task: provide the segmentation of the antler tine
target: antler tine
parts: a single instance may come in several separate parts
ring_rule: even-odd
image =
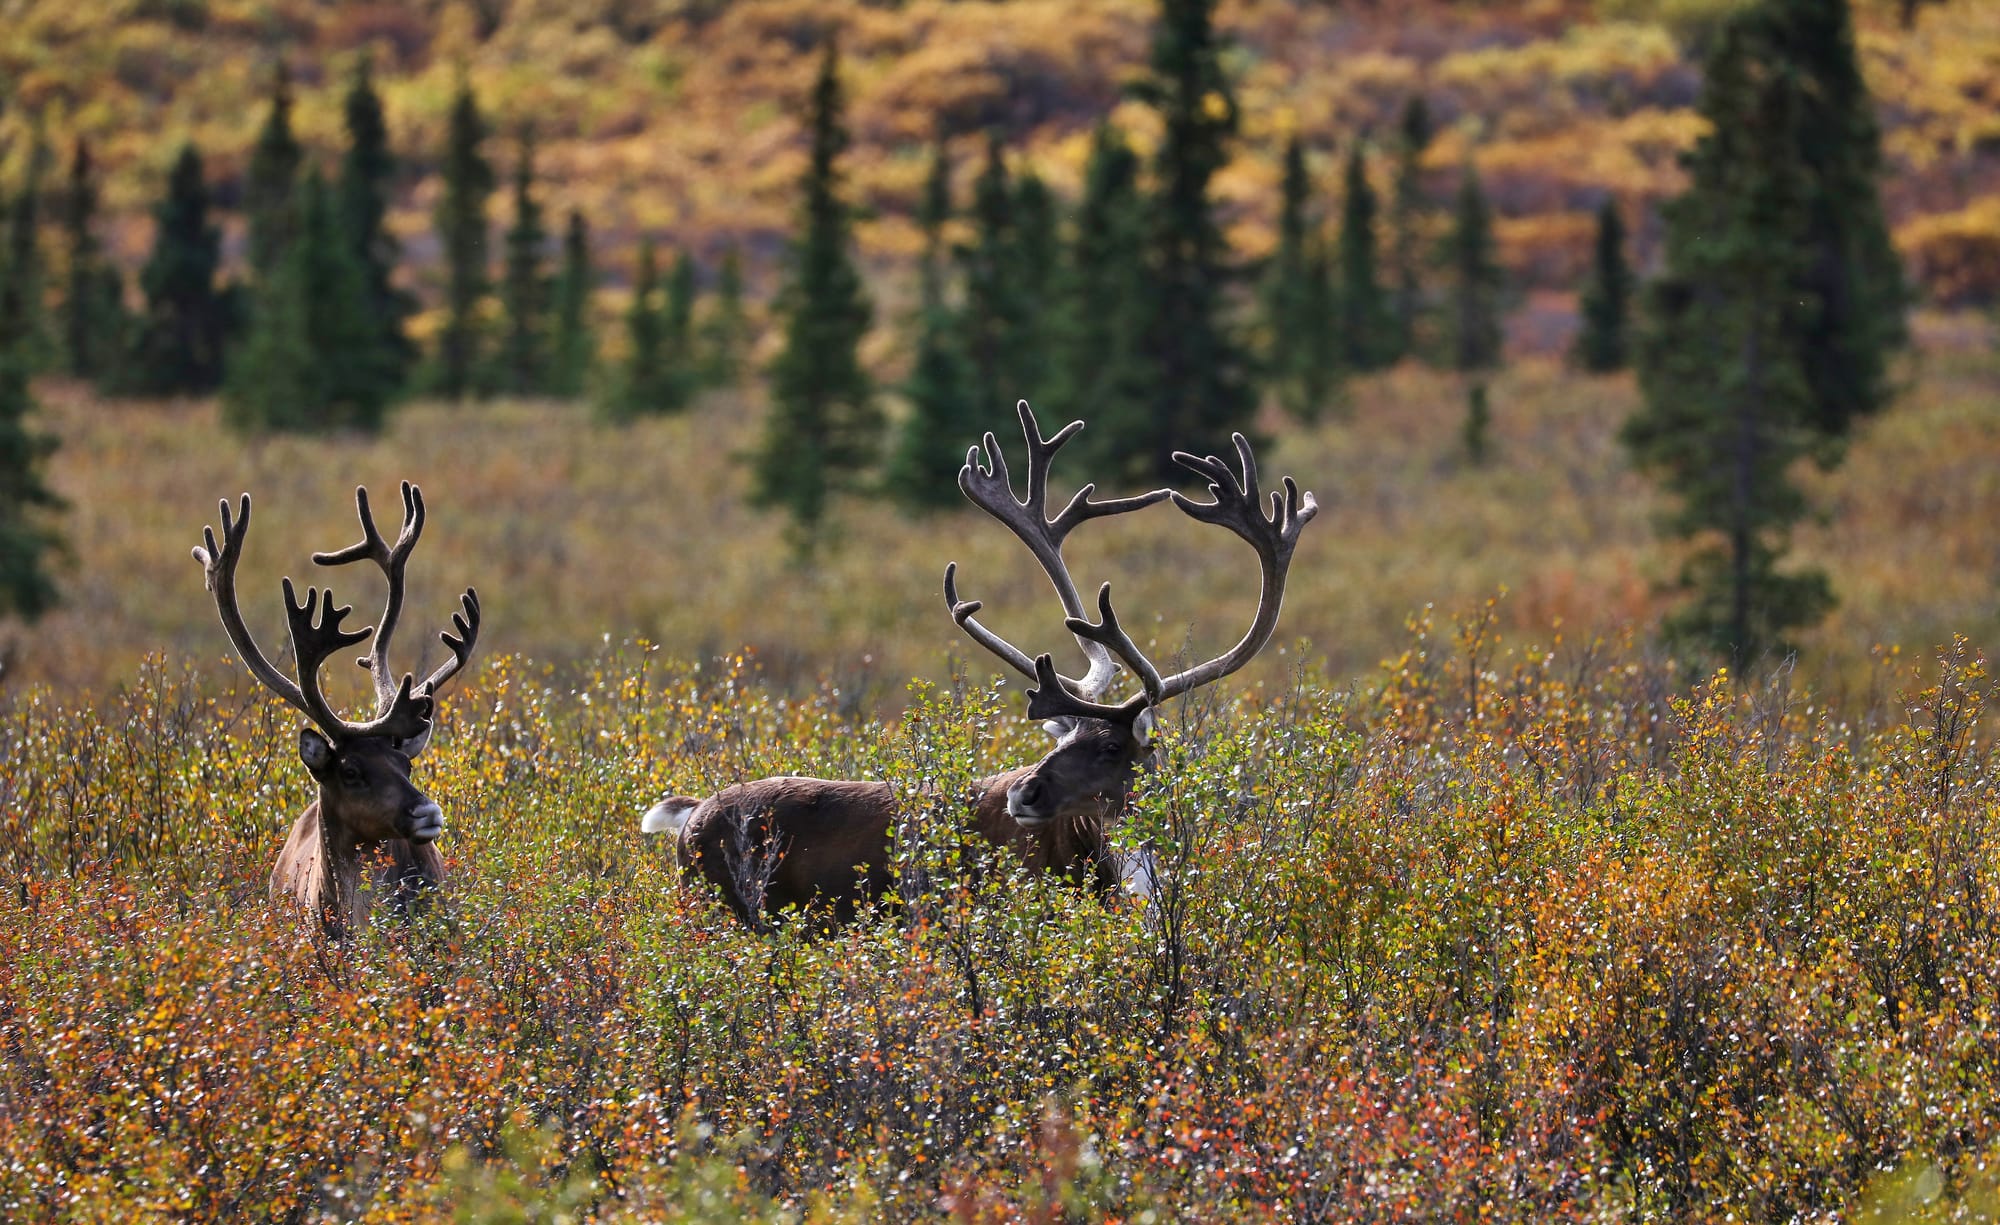
[[[1033,664],[1037,687],[1028,691],[1028,713],[1031,718],[1042,720],[1088,718],[1131,724],[1149,704],[1148,694],[1143,691],[1117,705],[1100,703],[1081,697],[1070,691],[1063,679],[1056,673],[1050,656],[1046,653],[1037,656]]]
[[[470,657],[477,640],[481,624],[482,608],[476,588],[468,587],[461,597],[461,610],[452,614],[452,623],[457,633],[442,631],[439,635],[440,640],[451,653],[452,658],[439,666],[420,686],[420,692],[434,695],[463,669]]]
[[[227,636],[253,677],[303,713],[316,718],[299,685],[275,668],[257,645],[243,620],[235,586],[235,573],[251,518],[251,498],[247,493],[241,494],[239,514],[232,520],[228,499],[219,501],[222,541],[219,548],[213,528],[203,526],[204,545],[192,548],[192,556],[203,565],[206,588],[213,594]]]
[[[1098,600],[1100,621],[1094,624],[1083,618],[1067,618],[1064,624],[1073,634],[1097,642],[1112,651],[1142,681],[1143,695],[1151,706],[1164,700],[1164,683],[1154,664],[1138,647],[1119,623],[1112,605],[1110,582],[1101,585]]]
[[[1096,485],[1086,484],[1053,519],[1047,516],[1048,474],[1054,454],[1084,426],[1076,420],[1046,439],[1026,399],[1017,402],[1017,412],[1027,446],[1029,464],[1026,497],[1016,499],[1002,451],[992,432],[985,433],[981,446],[970,448],[958,482],[969,500],[1006,526],[1027,546],[1051,582],[1067,618],[1087,619],[1082,599],[1061,555],[1062,542],[1075,526],[1090,519],[1137,510],[1169,496],[1166,490],[1099,502],[1090,500]],[[980,603],[957,600],[952,574],[948,570],[946,591],[955,621],[976,641],[1025,675],[1034,676],[1029,655],[971,619]],[[1062,678],[1065,686],[1092,699],[1101,695],[1117,674],[1117,665],[1102,643],[1080,634],[1076,641],[1090,663],[1083,679]]]
[[[1264,648],[1277,623],[1292,554],[1302,529],[1319,511],[1314,494],[1301,491],[1292,477],[1283,477],[1284,493],[1272,492],[1269,518],[1261,507],[1254,456],[1248,440],[1238,432],[1232,436],[1241,466],[1240,478],[1220,457],[1174,452],[1173,460],[1208,480],[1213,502],[1198,502],[1177,491],[1170,496],[1185,513],[1201,522],[1225,526],[1250,543],[1259,555],[1261,570],[1260,602],[1248,633],[1225,654],[1164,679],[1161,686],[1162,698],[1170,698],[1215,681],[1243,667]]]
[[[398,686],[389,661],[389,647],[401,616],[404,601],[406,564],[425,526],[425,509],[420,489],[406,480],[401,485],[405,521],[393,546],[386,543],[375,525],[365,485],[356,489],[357,510],[363,533],[362,541],[339,550],[312,554],[315,565],[336,566],[363,560],[373,561],[384,573],[388,589],[383,612],[377,623],[369,651],[355,662],[371,671],[379,708],[384,711],[394,701]]]
[[[334,653],[368,639],[372,631],[368,626],[352,631],[341,629],[341,623],[352,611],[351,606],[336,605],[332,592],[309,587],[304,601],[299,600],[290,577],[282,581],[288,625],[296,659],[300,689],[308,715],[336,741],[386,735],[402,741],[421,734],[429,725],[431,704],[429,695],[412,695],[413,678],[406,675],[376,718],[363,724],[342,720],[326,700],[320,687],[320,672],[326,660]]]

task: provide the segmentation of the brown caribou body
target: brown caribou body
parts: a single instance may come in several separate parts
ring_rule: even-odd
[[[1176,460],[1208,479],[1215,501],[1202,503],[1164,489],[1131,498],[1093,502],[1088,484],[1053,519],[1045,516],[1050,457],[1082,426],[1077,421],[1045,441],[1025,401],[1017,407],[1030,453],[1027,498],[1015,498],[998,444],[991,433],[969,454],[959,482],[970,499],[1013,531],[1037,558],[1056,590],[1070,630],[1090,663],[1083,678],[1059,676],[1046,652],[1034,659],[973,619],[981,603],[958,600],[954,563],[945,573],[945,597],[954,619],[974,640],[1036,683],[1027,708],[1058,741],[1041,761],[978,780],[965,800],[966,833],[1012,853],[1029,871],[1068,877],[1106,897],[1124,880],[1136,893],[1148,892],[1151,856],[1121,856],[1110,843],[1138,771],[1151,766],[1154,707],[1239,669],[1261,650],[1275,628],[1289,562],[1299,532],[1318,508],[1288,477],[1268,519],[1262,513],[1252,452],[1239,434],[1240,478],[1221,459],[1176,453]],[[793,907],[828,906],[838,922],[891,889],[891,842],[898,815],[897,799],[887,783],[784,776],[739,783],[704,799],[679,795],[662,801],[642,817],[644,833],[673,833],[683,874],[712,881],[744,923],[758,929],[765,915]],[[1227,654],[1165,679],[1119,627],[1106,583],[1099,591],[1099,620],[1091,622],[1060,552],[1069,530],[1086,519],[1133,511],[1171,497],[1191,518],[1228,527],[1256,547],[1264,566],[1260,604],[1250,631]],[[1098,702],[1118,674],[1120,661],[1141,680],[1141,691],[1115,706]]]
[[[452,656],[421,683],[393,680],[387,654],[403,602],[404,567],[423,527],[424,511],[420,490],[404,482],[404,527],[393,547],[379,537],[364,489],[356,490],[363,541],[340,551],[314,554],[315,564],[332,566],[368,559],[383,568],[390,590],[377,628],[345,631],[339,625],[352,608],[336,606],[331,593],[311,589],[300,603],[289,578],[282,584],[298,676],[296,682],[280,673],[252,640],[236,602],[235,575],[252,509],[246,493],[233,520],[226,500],[221,504],[222,540],[219,548],[213,530],[204,529],[204,545],[194,549],[230,640],[254,677],[313,720],[299,732],[299,755],[317,785],[317,797],[296,820],[269,877],[273,900],[292,900],[316,917],[324,931],[337,937],[366,922],[375,908],[407,914],[444,883],[443,862],[433,844],[444,830],[443,813],[411,780],[412,761],[428,746],[438,692],[468,661],[481,622],[477,592],[467,588],[452,631],[439,635]],[[365,724],[341,720],[320,692],[320,670],[330,654],[371,637],[370,653],[358,661],[370,669],[377,693],[377,714]]]

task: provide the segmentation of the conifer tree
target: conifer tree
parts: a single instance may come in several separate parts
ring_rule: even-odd
[[[555,287],[555,326],[551,356],[549,390],[556,395],[573,396],[582,393],[596,354],[589,308],[595,291],[595,273],[592,266],[587,225],[580,211],[571,209],[564,236],[562,266]]]
[[[1340,276],[1338,299],[1340,310],[1341,349],[1346,365],[1355,370],[1378,370],[1395,360],[1394,321],[1388,299],[1380,282],[1376,228],[1377,200],[1366,173],[1365,151],[1359,141],[1351,149],[1345,167],[1339,246]]]
[[[692,368],[693,324],[698,294],[698,273],[692,256],[684,248],[678,254],[667,284],[665,318],[668,350],[673,356],[675,364],[685,370]]]
[[[22,367],[31,373],[45,367],[49,354],[43,300],[43,262],[40,239],[40,209],[41,181],[49,155],[38,133],[28,155],[26,172],[6,210],[5,250],[0,255],[0,344],[11,345]]]
[[[1753,21],[1726,22],[1708,57],[1699,110],[1711,127],[1687,157],[1690,186],[1664,209],[1666,269],[1647,291],[1647,323],[1636,355],[1643,405],[1624,426],[1623,439],[1641,468],[1657,475],[1679,502],[1667,527],[1696,546],[1679,579],[1693,601],[1668,620],[1668,634],[1713,650],[1740,670],[1771,652],[1784,651],[1786,632],[1817,620],[1833,603],[1823,572],[1780,570],[1791,527],[1809,508],[1791,473],[1798,460],[1823,449],[1805,356],[1794,340],[1817,306],[1798,292],[1812,254],[1803,242],[1812,181],[1799,145],[1805,108],[1800,82],[1760,40]]]
[[[502,301],[506,327],[500,359],[500,384],[515,395],[538,395],[548,390],[548,338],[546,317],[550,287],[544,266],[544,249],[547,239],[540,205],[533,197],[533,135],[523,130],[513,183],[513,222],[506,233]]]
[[[750,325],[744,299],[744,287],[740,251],[733,244],[724,250],[717,273],[716,287],[701,328],[700,361],[702,385],[712,387],[734,386],[741,378],[750,337]]]
[[[998,136],[989,133],[984,167],[975,182],[971,214],[973,241],[958,251],[964,284],[964,303],[959,313],[961,349],[969,363],[979,402],[990,412],[1028,396],[1033,389],[1025,385],[1029,355],[1021,349],[1028,330],[1030,305],[1025,296],[1015,216],[1015,196]]]
[[[248,262],[260,290],[274,272],[297,228],[293,198],[304,153],[291,128],[292,97],[289,72],[282,60],[275,68],[269,111],[251,155],[244,188],[244,204],[248,219]]]
[[[1152,218],[1139,185],[1140,160],[1120,130],[1103,122],[1095,132],[1061,294],[1060,325],[1051,346],[1058,407],[1070,414],[1088,413],[1091,426],[1073,444],[1091,471],[1143,480],[1153,476],[1155,453],[1145,442],[1159,401],[1151,355],[1155,309],[1154,280],[1147,260]]]
[[[62,307],[63,365],[70,374],[81,377],[104,377],[120,355],[126,339],[121,279],[106,259],[95,229],[98,193],[89,145],[79,137],[75,145],[62,204],[62,225],[68,254],[67,275]]]
[[[962,500],[955,479],[963,449],[979,434],[980,424],[969,368],[958,346],[959,335],[946,300],[943,228],[950,218],[950,161],[942,138],[938,139],[918,217],[926,242],[921,262],[917,352],[903,393],[910,407],[883,476],[887,493],[908,510],[919,512],[956,506]]]
[[[1462,176],[1455,207],[1453,229],[1447,249],[1453,278],[1453,366],[1462,372],[1492,369],[1500,363],[1502,352],[1501,298],[1502,274],[1496,259],[1491,217],[1475,167],[1468,161]]]
[[[1867,85],[1859,69],[1849,0],[1763,0],[1739,16],[1758,59],[1793,73],[1798,81],[1797,158],[1803,165],[1805,263],[1800,274],[1801,299],[1811,304],[1796,323],[1790,343],[1800,348],[1811,393],[1813,426],[1830,439],[1846,436],[1854,422],[1878,412],[1890,399],[1889,362],[1909,341],[1905,316],[1910,297],[1882,208],[1879,185],[1882,169],[1879,127]]]
[[[626,358],[602,406],[605,417],[615,421],[676,412],[687,404],[689,382],[673,339],[672,306],[663,302],[654,244],[650,238],[642,242],[634,278],[632,299],[626,316],[627,344]]]
[[[342,105],[348,145],[343,155],[337,189],[341,227],[362,271],[379,353],[369,364],[387,380],[386,394],[393,394],[407,383],[416,358],[416,348],[407,335],[406,322],[416,309],[411,295],[393,285],[393,274],[400,257],[399,244],[385,224],[396,170],[381,102],[373,87],[370,62],[365,55],[357,61]]]
[[[462,81],[452,108],[441,166],[443,193],[434,217],[445,264],[445,318],[439,337],[433,385],[440,395],[462,399],[479,391],[481,352],[481,306],[489,290],[487,201],[495,186],[494,174],[481,149],[488,133],[469,82]]]
[[[209,198],[199,153],[191,143],[183,145],[170,175],[166,197],[156,209],[154,248],[140,277],[147,307],[138,323],[133,352],[121,366],[124,374],[118,386],[145,395],[203,394],[214,390],[222,380],[229,307],[215,280],[220,261],[220,234],[208,217]]]
[[[871,322],[872,308],[851,257],[850,210],[841,197],[837,161],[847,142],[835,44],[829,40],[811,98],[811,153],[804,185],[803,228],[793,250],[787,283],[779,302],[784,328],[784,346],[770,369],[772,409],[753,459],[752,502],[758,506],[784,508],[791,518],[793,547],[798,558],[809,557],[817,544],[833,491],[862,480],[876,455],[880,419],[872,384],[859,362],[858,347]]]
[[[1056,201],[1043,179],[1031,169],[1023,169],[1016,181],[1013,206],[1014,238],[1012,259],[1020,312],[1016,334],[1010,346],[1015,356],[1015,376],[1030,397],[1045,396],[1050,389],[1045,371],[1049,369],[1048,355],[1060,269],[1060,243]]]
[[[1482,466],[1489,457],[1491,414],[1486,383],[1482,380],[1473,382],[1468,390],[1466,418],[1462,428],[1462,439],[1469,462],[1475,466]]]
[[[44,466],[56,440],[33,430],[27,421],[33,407],[21,337],[0,338],[0,617],[14,616],[31,622],[55,606],[59,595],[49,566],[62,545],[52,520],[62,504],[45,483]]]
[[[1278,246],[1271,263],[1265,286],[1265,329],[1269,346],[1266,368],[1286,411],[1303,420],[1315,419],[1334,393],[1337,373],[1326,314],[1325,268],[1315,249],[1310,201],[1310,184],[1302,146],[1296,134],[1288,142],[1284,155]]]
[[[1580,327],[1574,357],[1580,367],[1598,374],[1623,369],[1627,363],[1627,320],[1633,280],[1625,259],[1623,226],[1616,200],[1609,197],[1600,205],[1590,280],[1579,299]]]
[[[1213,27],[1214,0],[1163,0],[1151,52],[1150,76],[1137,91],[1160,112],[1165,127],[1154,170],[1157,192],[1151,263],[1156,299],[1148,352],[1158,374],[1152,384],[1156,405],[1146,434],[1121,441],[1150,455],[1155,476],[1179,482],[1186,476],[1170,458],[1175,449],[1222,452],[1231,431],[1250,432],[1257,401],[1247,375],[1248,358],[1228,319],[1229,288],[1236,277],[1209,193],[1212,178],[1226,163],[1238,125],[1238,109],[1222,64],[1223,43]]]
[[[339,224],[334,193],[315,170],[302,179],[296,203],[296,230],[260,293],[248,337],[231,362],[224,394],[224,420],[237,430],[321,431],[335,429],[376,430],[381,426],[392,382],[371,365],[385,359],[369,309],[365,276]]]
[[[1416,352],[1420,319],[1423,307],[1422,282],[1425,218],[1428,208],[1423,186],[1422,159],[1433,135],[1428,109],[1422,95],[1414,95],[1406,102],[1399,125],[1398,158],[1392,205],[1393,238],[1392,271],[1396,331],[1394,348],[1398,357]]]

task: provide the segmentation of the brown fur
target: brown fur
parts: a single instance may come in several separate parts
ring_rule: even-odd
[[[328,935],[339,936],[366,926],[378,905],[394,916],[422,911],[428,894],[444,884],[444,865],[435,845],[398,838],[366,843],[331,835],[320,816],[321,804],[316,799],[295,822],[271,873],[269,889],[273,901],[290,900],[317,917]]]
[[[763,914],[797,907],[831,907],[833,923],[850,922],[861,905],[881,900],[890,889],[889,850],[897,810],[892,788],[884,782],[777,776],[731,786],[693,805],[676,839],[677,858],[688,877],[703,877],[719,888],[739,920],[761,929]],[[1104,831],[1120,816],[1131,772],[1145,751],[1127,728],[1091,721],[1039,762],[979,780],[968,798],[969,831],[990,845],[1011,850],[1028,871],[1062,876],[1108,897],[1118,888],[1117,864]],[[1039,776],[1050,793],[1069,797],[1046,824],[1031,830],[1009,813],[1009,794]],[[1108,758],[1107,741],[1125,748],[1116,761]],[[758,880],[762,879],[762,907],[753,904]]]

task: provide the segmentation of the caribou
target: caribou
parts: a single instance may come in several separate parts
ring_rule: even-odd
[[[1142,893],[1152,877],[1149,858],[1119,856],[1110,841],[1138,772],[1155,764],[1154,713],[1164,703],[1240,670],[1266,646],[1277,623],[1291,559],[1301,530],[1317,513],[1316,500],[1287,475],[1264,513],[1253,451],[1241,433],[1233,436],[1238,468],[1217,457],[1174,452],[1174,461],[1208,482],[1208,502],[1166,488],[1131,497],[1094,501],[1095,484],[1085,484],[1053,518],[1047,514],[1049,470],[1055,453],[1084,426],[1079,420],[1046,439],[1026,401],[1016,405],[1028,451],[1027,494],[1016,498],[1001,448],[990,431],[968,454],[958,482],[969,499],[1014,534],[1037,560],[1057,594],[1067,628],[1088,662],[1082,677],[1059,675],[1048,652],[1032,657],[977,620],[982,602],[959,599],[956,562],[946,566],[943,591],[952,619],[969,637],[1031,682],[1026,709],[1057,741],[1041,760],[976,781],[967,800],[970,833],[1017,858],[1030,871],[1071,879],[1108,898],[1124,883]],[[813,909],[842,924],[893,887],[890,846],[899,806],[886,782],[782,776],[743,782],[704,798],[677,794],[642,815],[643,832],[672,834],[684,881],[705,878],[718,888],[738,919],[756,931],[784,909]],[[1225,528],[1252,545],[1261,563],[1260,598],[1249,631],[1226,653],[1165,677],[1120,626],[1107,582],[1098,591],[1096,620],[1092,620],[1062,555],[1064,540],[1081,522],[1136,511],[1168,498],[1194,520]],[[1105,700],[1122,666],[1138,678],[1138,690],[1119,701]]]
[[[281,582],[297,679],[288,678],[273,665],[251,636],[238,605],[235,574],[251,519],[251,499],[245,492],[234,518],[227,500],[220,501],[221,545],[212,528],[203,527],[203,544],[193,549],[229,640],[253,677],[312,721],[299,731],[298,754],[317,785],[317,797],[296,820],[269,876],[273,901],[292,900],[318,919],[324,933],[338,938],[367,921],[374,905],[400,915],[420,908],[445,877],[442,860],[434,845],[444,830],[443,811],[411,779],[412,764],[431,740],[438,692],[465,668],[477,640],[482,611],[476,590],[468,586],[441,640],[451,656],[419,683],[407,672],[397,681],[388,654],[404,602],[406,565],[424,526],[425,508],[419,488],[403,482],[404,526],[392,545],[384,540],[374,523],[365,486],[355,492],[363,539],[341,550],[313,553],[314,564],[332,567],[366,560],[381,568],[389,589],[377,626],[345,631],[340,625],[353,608],[335,605],[332,591],[309,587],[302,602],[288,576]],[[363,723],[342,719],[322,694],[320,673],[330,655],[371,638],[368,653],[356,661],[371,672],[377,702],[374,716]]]

